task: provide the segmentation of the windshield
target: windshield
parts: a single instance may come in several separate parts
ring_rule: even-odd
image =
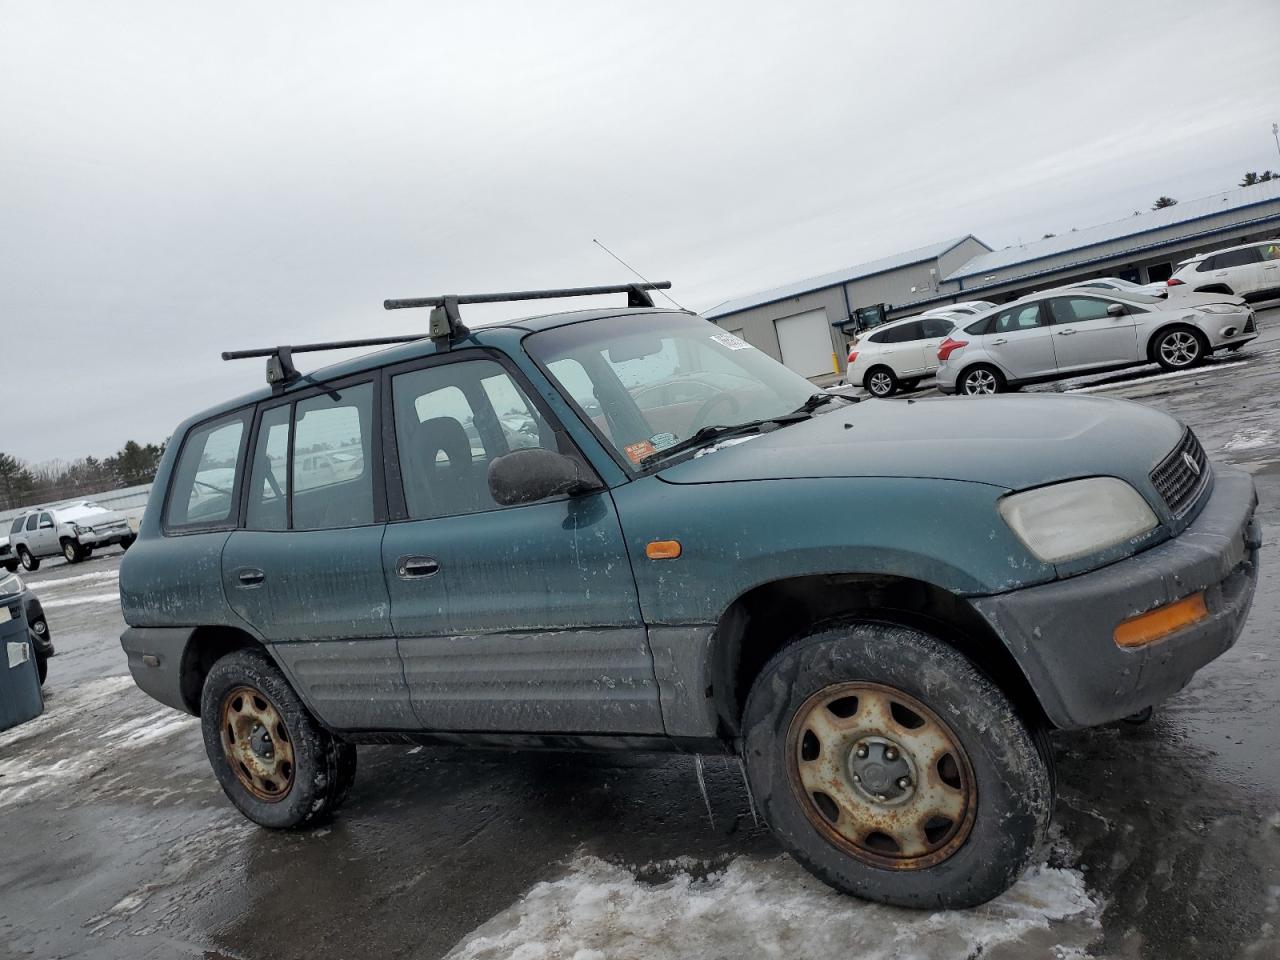
[[[734,335],[696,316],[673,313],[619,316],[570,325],[532,335],[524,341],[527,350],[602,437],[634,467],[708,426],[732,426],[791,414],[817,392],[813,384]]]

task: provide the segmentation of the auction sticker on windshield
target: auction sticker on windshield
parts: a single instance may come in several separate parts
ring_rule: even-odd
[[[657,452],[653,443],[648,440],[645,440],[625,446],[624,451],[630,460],[637,465],[647,457],[652,455]]]
[[[710,339],[717,342],[731,350],[739,350],[752,348],[750,344],[735,335],[731,333],[724,332],[711,335]]]

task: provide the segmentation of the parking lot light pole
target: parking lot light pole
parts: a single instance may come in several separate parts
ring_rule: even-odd
[[[1273,122],[1272,126],[1273,136],[1276,140],[1277,150],[1280,154],[1280,123]]]

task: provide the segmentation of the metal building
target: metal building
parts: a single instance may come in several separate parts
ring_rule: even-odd
[[[1202,252],[1257,240],[1280,237],[1280,181],[1269,181],[1029,243],[994,251],[972,234],[722,303],[703,314],[817,383],[833,382],[843,370],[848,338],[857,330],[856,311],[883,303],[887,318],[894,319],[962,300],[1007,301],[1033,291],[1102,276],[1116,276],[1142,283],[1167,279],[1179,262]]]

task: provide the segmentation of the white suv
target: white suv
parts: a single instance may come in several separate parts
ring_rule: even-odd
[[[1280,296],[1280,240],[1268,240],[1229,248],[1204,254],[1182,262],[1167,283],[1171,287],[1187,285],[1192,291],[1233,294],[1254,301]]]
[[[13,521],[9,534],[10,543],[18,559],[27,571],[38,570],[42,558],[61,555],[71,564],[88,557],[95,548],[116,544],[127,550],[135,540],[135,534],[127,518],[122,514],[101,507],[89,500],[72,504],[35,510],[22,514]]]
[[[848,358],[847,381],[853,384],[859,383],[875,397],[887,397],[900,389],[912,390],[921,378],[933,374],[938,366],[937,352],[941,342],[957,327],[957,318],[937,315],[924,315],[881,325],[853,342]]]

